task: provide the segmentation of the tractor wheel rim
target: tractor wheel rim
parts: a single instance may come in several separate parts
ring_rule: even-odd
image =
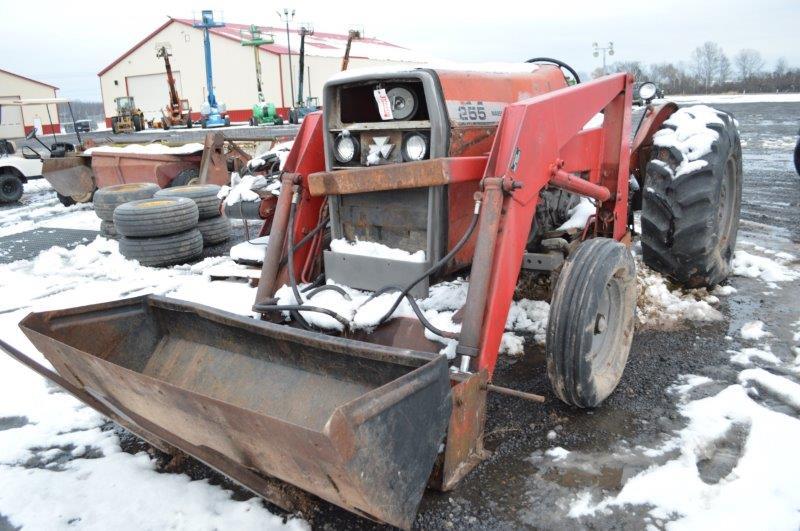
[[[598,373],[613,366],[617,353],[618,341],[622,326],[621,319],[622,315],[621,306],[623,298],[623,287],[619,278],[613,276],[606,285],[601,296],[593,324],[591,348],[589,357],[591,361],[592,370]]]

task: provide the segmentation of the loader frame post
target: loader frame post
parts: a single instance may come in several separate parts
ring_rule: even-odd
[[[293,185],[299,185],[303,196],[297,207],[293,239],[297,243],[320,222],[319,218],[323,197],[310,195],[307,177],[311,174],[325,170],[321,111],[308,114],[302,124],[283,168],[282,184],[274,217],[258,287],[255,304],[265,304],[273,296],[280,280],[287,277],[285,267],[281,267],[282,260],[288,251],[286,247],[289,213]],[[306,245],[294,251],[295,276],[300,277],[302,267],[309,252],[310,246]]]
[[[597,222],[600,234],[623,241],[627,233],[627,207],[630,119],[633,77],[626,74],[616,74],[587,83],[561,89],[510,105],[505,110],[499,125],[484,175],[484,186],[493,178],[501,178],[504,194],[499,228],[483,218],[493,216],[494,208],[482,208],[477,242],[495,241],[491,252],[475,255],[466,303],[464,324],[458,352],[463,355],[478,354],[477,370],[486,369],[491,379],[540,194],[549,185],[578,194],[592,196],[598,201]],[[604,121],[601,127],[584,129],[590,118],[604,110]],[[477,342],[469,330],[474,327],[473,321],[482,324]],[[489,276],[487,294],[480,277],[485,274]],[[472,312],[481,316],[477,320]]]

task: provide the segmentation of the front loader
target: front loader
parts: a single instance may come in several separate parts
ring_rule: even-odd
[[[258,319],[154,295],[71,309],[32,313],[21,322],[22,330],[53,365],[55,373],[5,345],[13,356],[161,449],[186,452],[281,507],[295,509],[283,481],[364,517],[409,529],[426,485],[449,491],[486,456],[482,441],[488,391],[540,402],[545,397],[503,388],[492,383],[506,320],[520,277],[533,274],[550,283],[551,306],[546,345],[547,370],[555,396],[577,408],[597,407],[612,392],[622,376],[633,336],[636,292],[635,263],[630,252],[632,192],[643,190],[643,249],[645,260],[676,280],[709,286],[724,279],[735,240],[741,184],[741,152],[733,120],[721,112],[712,124],[719,137],[703,163],[682,174],[680,144],[664,145],[659,138],[670,133],[675,106],[649,107],[630,146],[633,76],[620,73],[570,87],[556,65],[531,64],[501,72],[406,69],[376,74],[352,71],[327,83],[322,111],[307,115],[282,171],[270,177],[281,180],[280,194],[261,205],[272,221],[253,311]],[[464,302],[451,319],[461,327],[442,329],[419,305],[436,285],[458,276],[469,278]],[[340,310],[357,291],[389,301],[368,328],[356,326],[356,316]],[[708,210],[707,225],[693,239],[711,238],[706,246],[686,241],[672,228],[683,226],[682,212],[693,210],[694,201]],[[364,242],[423,258],[409,261],[402,253],[343,252],[337,242],[355,247]],[[581,200],[591,202],[592,213],[571,229],[562,228]],[[451,358],[439,352],[446,339],[456,344]],[[682,182],[703,181],[692,196]],[[704,192],[717,198],[717,204],[703,204]],[[393,313],[404,304],[410,311]]]

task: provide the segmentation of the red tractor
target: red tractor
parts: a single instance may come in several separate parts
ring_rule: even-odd
[[[252,319],[191,303],[152,296],[29,315],[20,326],[58,371],[52,372],[6,346],[13,355],[111,418],[166,451],[185,451],[284,508],[295,510],[298,490],[286,490],[284,481],[358,514],[403,528],[410,528],[426,484],[450,490],[485,456],[482,441],[487,391],[538,401],[545,397],[499,387],[491,383],[507,316],[521,275],[533,275],[549,286],[551,305],[546,342],[547,371],[556,397],[578,408],[596,407],[613,392],[622,375],[632,342],[637,288],[632,252],[633,208],[642,205],[642,257],[649,266],[688,286],[712,286],[727,277],[737,232],[742,180],[739,136],[732,116],[706,107],[680,110],[673,104],[647,107],[631,144],[632,77],[623,73],[569,86],[559,66],[539,62],[509,71],[461,71],[412,68],[382,73],[343,72],[325,85],[323,110],[306,117],[283,170],[273,176],[282,183],[279,196],[264,200],[261,210],[269,236]],[[451,317],[461,329],[441,329],[419,306],[430,287],[459,275],[468,279],[465,303]],[[367,299],[390,298],[385,310],[368,328],[354,326],[355,317],[324,301],[337,296],[343,305],[355,293],[351,288],[373,293]],[[399,254],[341,252],[341,243],[397,250],[421,259],[401,259]],[[439,353],[442,345],[427,338],[451,339],[456,346],[453,360]],[[580,201],[590,205],[590,213],[569,227]],[[393,311],[405,303],[414,313],[398,316]],[[322,326],[322,315],[335,326]]]

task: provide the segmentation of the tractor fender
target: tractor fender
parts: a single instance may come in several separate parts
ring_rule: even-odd
[[[644,180],[646,173],[646,167],[649,160],[650,149],[653,144],[653,136],[660,129],[663,124],[672,114],[678,110],[678,105],[673,102],[667,102],[665,103],[656,105],[650,104],[646,107],[644,114],[635,133],[631,148],[630,159],[630,171],[637,181],[641,190],[644,186]]]

